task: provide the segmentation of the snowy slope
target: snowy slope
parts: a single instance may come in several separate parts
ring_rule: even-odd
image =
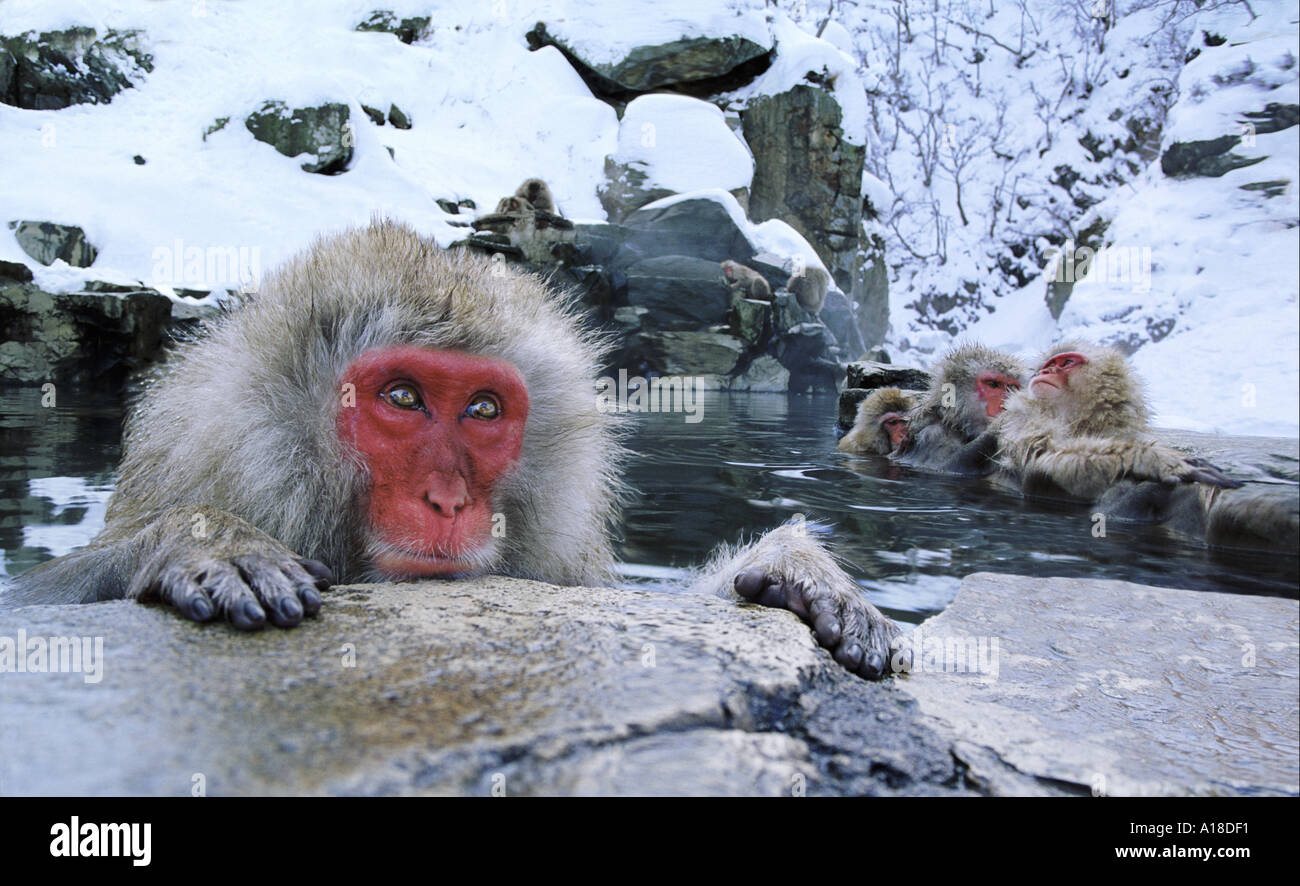
[[[0,34],[71,27],[142,29],[156,69],[110,103],[38,112],[0,105],[0,220],[37,219],[80,225],[100,251],[92,271],[35,265],[8,236],[0,236],[0,259],[28,262],[46,290],[71,290],[88,278],[201,287],[234,283],[227,279],[160,279],[160,257],[190,247],[248,249],[264,271],[325,231],[366,222],[376,212],[400,217],[447,243],[464,233],[434,200],[471,198],[483,210],[532,174],[548,179],[566,216],[604,219],[597,195],[607,154],[642,152],[641,131],[593,96],[556,49],[529,52],[523,35],[539,20],[594,59],[614,59],[631,46],[703,34],[740,33],[779,47],[776,62],[756,83],[724,98],[730,103],[788,88],[812,70],[832,85],[845,110],[845,138],[869,145],[867,196],[883,212],[891,274],[892,349],[902,359],[924,363],[959,335],[1033,354],[1064,332],[1113,341],[1128,335],[1137,315],[1174,318],[1168,335],[1135,351],[1161,424],[1296,436],[1299,430],[1296,188],[1271,199],[1238,188],[1246,182],[1297,177],[1297,128],[1258,136],[1256,148],[1272,159],[1218,179],[1171,181],[1151,159],[1131,170],[1131,152],[1094,158],[1078,141],[1084,131],[1106,141],[1125,138],[1125,119],[1140,112],[1164,118],[1166,143],[1237,131],[1235,114],[1270,101],[1296,102],[1295,2],[1255,0],[1253,20],[1240,4],[1220,4],[1197,19],[1164,14],[1188,4],[1128,3],[1101,42],[1083,21],[1072,29],[1055,0],[947,6],[944,20],[928,17],[929,3],[835,4],[835,17],[815,39],[826,6],[789,1],[783,12],[759,0],[619,0],[613,3],[529,0],[246,2],[123,0],[3,0]],[[654,167],[674,187],[727,189],[743,185],[753,169],[742,144],[711,109],[689,99],[652,97],[640,101],[659,134]],[[1064,233],[1096,216],[1108,219],[1107,242],[1151,250],[1150,289],[1093,280],[1079,283],[1058,324],[1045,310],[1038,250],[1047,232]],[[314,176],[252,137],[241,121],[269,98],[296,106],[346,101],[356,132],[355,158],[342,176]],[[353,31],[376,7],[434,18],[431,37],[409,47],[390,34]],[[779,221],[752,228],[753,238],[793,256],[807,246]],[[1078,171],[1091,206],[1085,213],[1049,182],[1060,165]],[[1203,29],[1231,35],[1229,43],[1184,65],[1185,51]],[[405,110],[414,128],[375,127],[360,104]],[[1023,287],[998,269],[1014,245],[1035,246],[1015,262],[1030,279]],[[977,293],[936,320],[937,304],[972,287]],[[222,116],[232,122],[204,140],[203,132]],[[910,8],[907,34],[896,16]]]

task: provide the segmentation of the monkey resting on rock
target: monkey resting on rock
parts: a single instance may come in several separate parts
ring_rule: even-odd
[[[613,560],[609,531],[619,516],[621,450],[617,416],[600,413],[595,390],[604,343],[584,329],[576,312],[532,276],[499,273],[485,256],[444,250],[399,223],[381,222],[320,241],[269,276],[257,297],[210,323],[201,338],[179,345],[127,422],[119,484],[108,506],[105,528],[89,546],[19,575],[5,605],[131,599],[161,602],[196,622],[223,617],[238,628],[290,627],[318,611],[329,583],[503,574],[570,586],[608,582]],[[886,674],[897,626],[879,612],[817,542],[787,523],[748,546],[723,550],[693,583],[696,588],[790,610],[810,624],[818,640],[845,668],[870,679]]]

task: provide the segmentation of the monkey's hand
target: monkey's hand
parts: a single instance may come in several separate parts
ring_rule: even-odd
[[[996,468],[994,458],[1000,447],[998,433],[991,431],[986,431],[963,446],[946,466],[946,470],[962,476],[986,476]]]
[[[220,615],[240,630],[258,630],[269,620],[276,626],[286,628],[296,626],[304,616],[315,616],[321,605],[320,593],[334,580],[330,569],[318,561],[299,557],[278,541],[235,515],[215,509],[194,508],[170,510],[142,532],[145,553],[125,595],[143,601],[159,600],[193,621],[206,622]]]
[[[1182,461],[1183,470],[1177,478],[1182,482],[1186,483],[1195,482],[1223,488],[1233,489],[1243,487],[1243,483],[1230,477],[1218,467],[1203,459],[1192,457],[1185,457]]]
[[[719,557],[706,579],[730,585],[730,590],[742,600],[789,610],[808,623],[818,641],[843,667],[867,679],[879,679],[890,672],[891,643],[902,630],[866,600],[861,589],[841,570],[829,553],[796,524],[786,524],[768,533],[752,545]]]

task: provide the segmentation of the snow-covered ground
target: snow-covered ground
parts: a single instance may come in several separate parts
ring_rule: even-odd
[[[596,99],[556,49],[529,52],[523,35],[539,20],[595,58],[615,59],[629,47],[699,34],[740,33],[778,44],[778,60],[758,82],[727,97],[731,102],[787,88],[808,70],[826,71],[845,110],[845,137],[870,149],[864,194],[887,214],[881,225],[891,267],[891,347],[901,359],[924,362],[958,335],[1007,346],[1030,356],[1065,334],[1108,340],[1147,335],[1132,359],[1146,378],[1159,424],[1238,433],[1300,434],[1300,229],[1297,225],[1297,128],[1257,136],[1253,148],[1271,159],[1217,179],[1169,180],[1150,158],[1133,170],[1131,151],[1094,159],[1078,140],[1085,131],[1107,141],[1126,138],[1124,121],[1139,112],[1167,119],[1163,143],[1237,133],[1240,112],[1297,100],[1296,14],[1293,0],[1229,3],[1188,18],[1178,2],[1122,3],[1103,39],[1057,0],[949,5],[941,22],[920,2],[840,4],[817,39],[825,4],[787,3],[785,14],[760,0],[440,0],[438,4],[365,0],[259,3],[210,0],[6,0],[0,4],[0,34],[71,27],[142,29],[156,69],[110,103],[39,112],[0,105],[0,220],[37,219],[80,225],[100,252],[92,271],[34,265],[10,237],[0,236],[0,259],[27,262],[47,290],[71,290],[88,278],[196,287],[240,282],[172,274],[185,250],[243,249],[263,272],[325,231],[363,223],[379,212],[404,219],[446,243],[462,234],[434,200],[468,198],[487,209],[529,175],[548,179],[566,216],[603,220],[598,194],[607,154],[645,159],[644,122],[656,121],[653,168],[668,188],[742,187],[753,169],[744,146],[712,109],[692,99],[650,96],[632,104],[622,125],[612,107]],[[1079,228],[1094,217],[1108,220],[1106,242],[1151,257],[1149,280],[1080,281],[1058,323],[1047,313],[1035,254],[1017,261],[1029,284],[1013,284],[997,265],[1012,245]],[[300,106],[345,100],[355,127],[355,155],[346,175],[316,176],[252,137],[241,121],[269,98]],[[375,8],[434,17],[431,37],[408,47],[389,34],[353,31]],[[1080,173],[1095,205],[1083,211],[1049,181],[1062,164]],[[399,106],[415,123],[409,131],[369,124],[360,106]],[[803,241],[781,222],[767,222],[755,236],[794,255]],[[923,296],[965,291],[975,284],[976,299],[937,318]],[[1268,198],[1239,185],[1269,179],[1292,180],[1284,195]],[[1204,31],[1227,36],[1228,43],[1182,63]],[[1135,322],[1150,317],[1173,318],[1172,329],[1156,342]],[[204,139],[203,132],[222,116],[232,122]]]

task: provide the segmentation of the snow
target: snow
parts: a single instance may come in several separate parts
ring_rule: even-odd
[[[194,288],[232,288],[299,251],[320,233],[366,223],[377,213],[401,218],[444,244],[462,237],[468,213],[448,215],[434,201],[471,199],[484,212],[530,175],[546,179],[570,219],[605,219],[597,194],[608,155],[644,164],[655,185],[720,201],[757,248],[821,265],[807,243],[782,220],[751,224],[727,190],[747,186],[755,168],[746,146],[714,104],[677,95],[645,95],[619,113],[593,95],[557,49],[529,52],[523,35],[539,20],[592,61],[616,61],[636,46],[699,36],[738,35],[777,49],[772,66],[749,86],[714,99],[729,112],[813,78],[828,83],[842,106],[846,141],[868,146],[862,193],[885,217],[866,229],[885,238],[891,281],[889,347],[896,361],[926,364],[958,339],[978,339],[1031,358],[1065,335],[1129,344],[1161,425],[1257,434],[1300,435],[1300,207],[1297,187],[1300,128],[1257,134],[1236,153],[1268,159],[1216,179],[1169,180],[1154,157],[1123,148],[1096,158],[1078,141],[1087,132],[1106,145],[1126,140],[1134,117],[1163,121],[1162,144],[1242,133],[1242,113],[1273,102],[1300,103],[1300,68],[1293,0],[1219,4],[1188,18],[1168,17],[1163,5],[1120,0],[1116,22],[1099,43],[1095,23],[1052,0],[949,6],[937,21],[926,4],[911,4],[910,35],[899,26],[897,4],[840,4],[817,39],[828,6],[758,0],[447,0],[436,6],[430,37],[407,47],[390,34],[352,30],[378,7],[402,17],[431,14],[427,3],[362,0],[268,3],[6,0],[0,4],[0,34],[71,27],[140,29],[156,68],[108,103],[37,112],[0,105],[0,181],[5,217],[79,225],[100,253],[92,269],[40,266],[0,234],[0,259],[25,263],[47,291],[73,291],[89,280]],[[349,105],[355,156],[342,176],[314,176],[252,137],[242,120],[269,98],[298,107],[336,100]],[[1044,305],[1047,237],[1075,236],[1094,219],[1105,221],[1105,246],[1149,260],[1137,281],[1083,277],[1057,321]],[[415,123],[409,131],[369,123],[361,103],[384,110],[396,103]],[[1063,165],[1083,176],[1075,190],[1096,203],[1081,207],[1051,181]],[[1278,197],[1241,186],[1280,179],[1293,183]],[[205,139],[202,134],[220,116],[231,122]],[[1204,32],[1227,38],[1221,46],[1206,46]],[[1029,283],[1001,271],[1010,261]]]
[[[773,25],[778,52],[771,66],[752,83],[730,94],[731,99],[748,102],[758,97],[782,93],[801,83],[807,84],[806,75],[810,72],[820,75],[830,86],[842,110],[841,126],[846,141],[853,144],[865,144],[868,109],[857,64],[851,57],[824,40],[819,39],[803,30],[797,21],[784,15],[775,15]]]
[[[712,188],[733,189],[750,187],[755,164],[747,146],[728,126],[721,110],[713,103],[678,95],[652,94],[635,99],[627,105],[619,130],[617,161],[636,165],[647,174],[646,187],[661,187],[678,192]]]

